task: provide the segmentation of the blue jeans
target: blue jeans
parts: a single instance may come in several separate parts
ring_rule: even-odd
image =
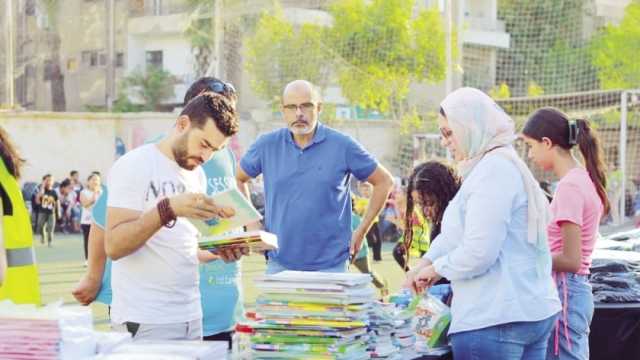
[[[276,274],[283,271],[290,270],[283,266],[283,265],[272,259],[269,259],[267,263],[266,274],[271,275]],[[346,272],[347,268],[346,269],[347,262],[344,263],[331,268],[323,269],[317,271],[321,272],[328,272],[337,273]]]
[[[450,336],[454,360],[476,360],[488,359],[497,360],[501,359],[508,360],[518,359],[529,360],[543,360],[546,356],[548,339],[556,319],[556,314],[544,320],[529,322],[515,322],[497,325],[481,329],[456,333]]]
[[[586,275],[580,275],[573,273],[566,273],[566,283],[565,277],[559,274],[556,277],[556,282],[558,286],[558,292],[564,310],[566,306],[566,332],[565,329],[565,317],[562,312],[558,317],[558,328],[557,332],[558,336],[556,339],[556,327],[553,328],[548,344],[547,355],[547,359],[562,359],[589,360],[589,340],[590,326],[594,311],[594,303],[591,286]],[[555,354],[555,349],[556,341],[558,346],[558,355]],[[565,288],[567,297],[567,304],[565,304]],[[569,343],[567,336],[569,337],[571,348],[569,348]]]

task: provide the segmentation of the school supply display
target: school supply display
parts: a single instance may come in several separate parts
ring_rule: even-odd
[[[369,316],[375,297],[375,291],[371,286],[371,277],[367,274],[334,273],[286,271],[278,274],[261,276],[255,280],[256,287],[261,291],[256,304],[256,314],[262,319],[251,324],[253,332],[251,339],[251,358],[256,359],[329,359],[350,360],[369,359],[367,329],[370,324]]]

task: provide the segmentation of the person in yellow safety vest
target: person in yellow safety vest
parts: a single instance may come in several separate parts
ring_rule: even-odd
[[[424,255],[428,250],[431,242],[430,236],[431,230],[431,226],[427,219],[422,215],[420,211],[414,211],[415,221],[413,227],[413,234],[414,238],[411,244],[410,249],[410,254],[412,257]],[[401,240],[404,241],[404,236],[402,236]]]
[[[41,304],[40,288],[33,247],[33,239],[30,218],[17,180],[20,175],[20,168],[24,161],[18,154],[4,129],[0,126],[0,156],[2,160],[0,164],[0,210],[2,214],[2,220],[0,224],[0,300],[8,299],[19,304]]]

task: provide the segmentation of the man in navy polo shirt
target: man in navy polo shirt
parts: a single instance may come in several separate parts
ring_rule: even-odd
[[[259,137],[241,160],[236,175],[239,187],[248,195],[247,182],[252,178],[263,175],[265,191],[265,229],[278,235],[279,249],[268,254],[267,274],[272,274],[287,270],[344,272],[350,255],[355,254],[374,220],[378,215],[386,200],[393,183],[391,175],[362,146],[349,136],[341,133],[317,121],[322,106],[319,94],[308,81],[297,80],[288,84],[283,92],[282,109],[287,126]],[[350,184],[352,175],[373,185],[373,192],[369,206],[359,227],[351,233],[351,213]]]

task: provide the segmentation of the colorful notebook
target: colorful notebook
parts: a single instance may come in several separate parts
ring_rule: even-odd
[[[234,209],[235,214],[231,217],[227,218],[213,218],[205,221],[194,219],[188,219],[198,230],[204,239],[213,236],[217,236],[253,223],[260,221],[263,217],[259,213],[242,193],[236,188],[230,188],[228,190],[208,196],[220,207],[226,207]]]
[[[207,250],[214,253],[223,248],[248,247],[253,252],[260,252],[277,249],[278,247],[276,235],[265,231],[253,231],[241,233],[219,236],[211,236],[199,239],[199,249]]]

